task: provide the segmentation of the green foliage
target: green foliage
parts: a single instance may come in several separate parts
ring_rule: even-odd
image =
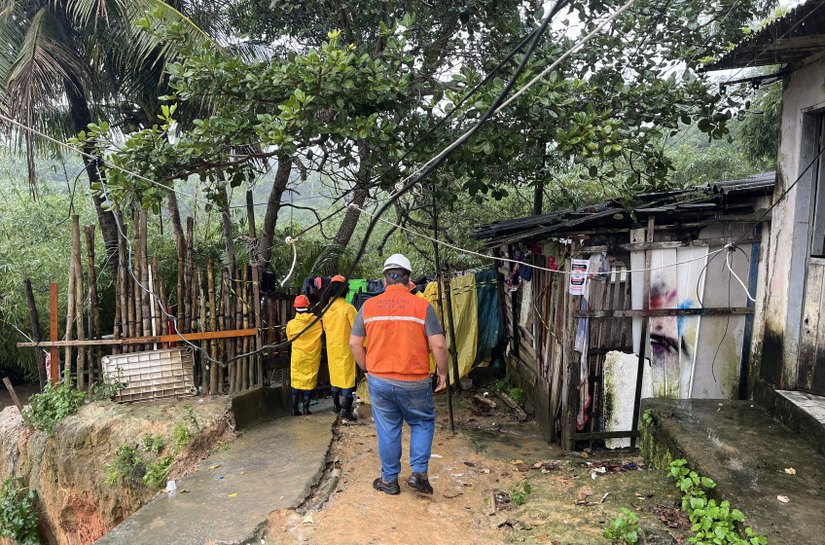
[[[179,451],[189,443],[193,435],[185,423],[177,423],[173,428],[171,433],[172,439],[172,447],[175,452]]]
[[[3,481],[0,491],[0,537],[11,540],[19,545],[40,545],[40,541],[37,533],[38,513],[36,508],[37,494],[35,490],[17,486],[16,481],[10,478]]]
[[[526,397],[522,389],[518,387],[511,387],[506,390],[507,395],[515,401],[519,406],[523,407],[526,401]]]
[[[744,525],[745,517],[741,511],[732,508],[726,499],[718,503],[714,498],[708,498],[706,491],[715,488],[715,483],[711,479],[701,476],[687,466],[687,460],[677,459],[670,463],[669,474],[683,495],[681,505],[682,510],[688,514],[693,535],[687,541],[696,545],[767,545],[767,540],[764,536],[756,535],[750,527],[744,527],[745,538],[741,536],[739,528]]]
[[[147,467],[147,470],[143,477],[143,481],[150,489],[158,490],[162,488],[166,485],[169,472],[175,460],[174,456],[170,454],[162,457]]]
[[[75,414],[84,403],[86,397],[85,393],[74,388],[70,381],[64,379],[53,385],[50,383],[45,386],[42,393],[33,395],[29,400],[30,405],[24,408],[22,414],[23,420],[29,425],[51,434],[56,424],[66,417]]]
[[[121,444],[116,451],[115,458],[106,467],[106,475],[105,484],[112,486],[124,480],[134,481],[140,478],[144,468],[144,463],[137,449],[129,444]]]
[[[651,409],[647,409],[643,412],[642,416],[642,420],[646,426],[652,426],[654,423],[654,418],[653,418]]]
[[[621,514],[611,520],[609,524],[604,530],[603,535],[607,539],[613,544],[620,544],[633,545],[638,541],[639,533],[638,516],[627,508],[620,508]]]
[[[530,482],[526,480],[522,480],[512,486],[509,491],[510,503],[515,506],[520,506],[524,504],[528,495],[532,492],[532,486]]]
[[[779,84],[773,84],[767,87],[760,88],[753,98],[753,105],[743,113],[744,117],[736,130],[737,142],[741,147],[744,157],[754,165],[764,165],[765,170],[772,169],[777,161],[782,108],[782,94],[783,86]]]
[[[195,433],[199,432],[201,429],[200,425],[194,412],[194,408],[190,405],[186,405],[184,408],[187,414],[187,419],[189,423],[190,429]]]
[[[151,489],[158,490],[165,486],[169,472],[176,460],[176,456],[180,449],[190,441],[192,433],[184,423],[178,423],[173,428],[171,434],[171,450],[164,456],[159,456],[167,444],[167,440],[163,436],[152,434],[146,434],[142,437],[140,449],[129,444],[123,444],[118,448],[115,458],[107,467],[107,473],[106,484],[113,485],[127,478],[132,482],[141,482]],[[193,412],[189,418],[195,418]]]
[[[154,454],[159,454],[160,452],[166,444],[165,439],[161,435],[149,434],[145,434],[142,441],[143,451]]]
[[[90,390],[90,396],[93,401],[109,401],[114,399],[119,394],[121,390],[127,387],[128,383],[121,381],[120,368],[118,368],[118,380],[112,381],[106,378],[101,382],[92,383]]]

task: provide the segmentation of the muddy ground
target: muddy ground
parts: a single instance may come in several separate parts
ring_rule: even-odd
[[[687,522],[674,508],[678,497],[665,472],[646,470],[638,455],[631,452],[581,453],[563,456],[542,440],[534,422],[522,422],[496,397],[497,408],[483,412],[471,397],[484,391],[463,392],[455,401],[456,434],[449,430],[445,397],[440,397],[430,476],[435,492],[432,496],[415,494],[403,481],[409,474],[408,461],[402,459],[402,493],[393,497],[372,490],[371,483],[380,473],[376,436],[368,405],[359,406],[357,424],[337,424],[329,455],[327,474],[310,498],[298,509],[277,511],[269,516],[266,540],[267,544],[411,544],[442,545],[516,543],[539,543],[573,545],[596,545],[609,543],[603,536],[604,527],[624,506],[637,512],[644,533],[639,543],[682,543]]]

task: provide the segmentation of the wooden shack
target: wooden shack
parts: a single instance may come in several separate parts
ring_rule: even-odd
[[[512,261],[499,261],[499,275],[508,339],[508,373],[525,392],[546,439],[568,448],[604,442],[610,447],[626,446],[638,436],[639,402],[642,397],[738,399],[749,397],[754,300],[764,284],[761,250],[768,228],[770,198],[774,185],[774,172],[754,177],[669,192],[638,195],[633,203],[610,201],[595,206],[497,222],[479,228],[474,235],[499,256]]]

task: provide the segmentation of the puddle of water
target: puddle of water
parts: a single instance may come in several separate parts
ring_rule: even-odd
[[[561,452],[558,446],[550,444],[543,438],[533,426],[527,425],[514,425],[497,429],[493,431],[465,428],[460,429],[460,432],[466,435],[475,449],[494,459],[509,461],[516,459],[531,460],[543,460],[561,457]]]

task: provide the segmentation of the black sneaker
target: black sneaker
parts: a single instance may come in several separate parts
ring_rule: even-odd
[[[425,494],[433,494],[433,489],[429,482],[426,474],[419,473],[413,472],[407,481],[407,484],[418,492]]]
[[[373,481],[373,488],[377,490],[385,493],[391,495],[396,495],[400,494],[400,487],[397,480],[388,483],[383,481],[384,480],[380,477]]]

